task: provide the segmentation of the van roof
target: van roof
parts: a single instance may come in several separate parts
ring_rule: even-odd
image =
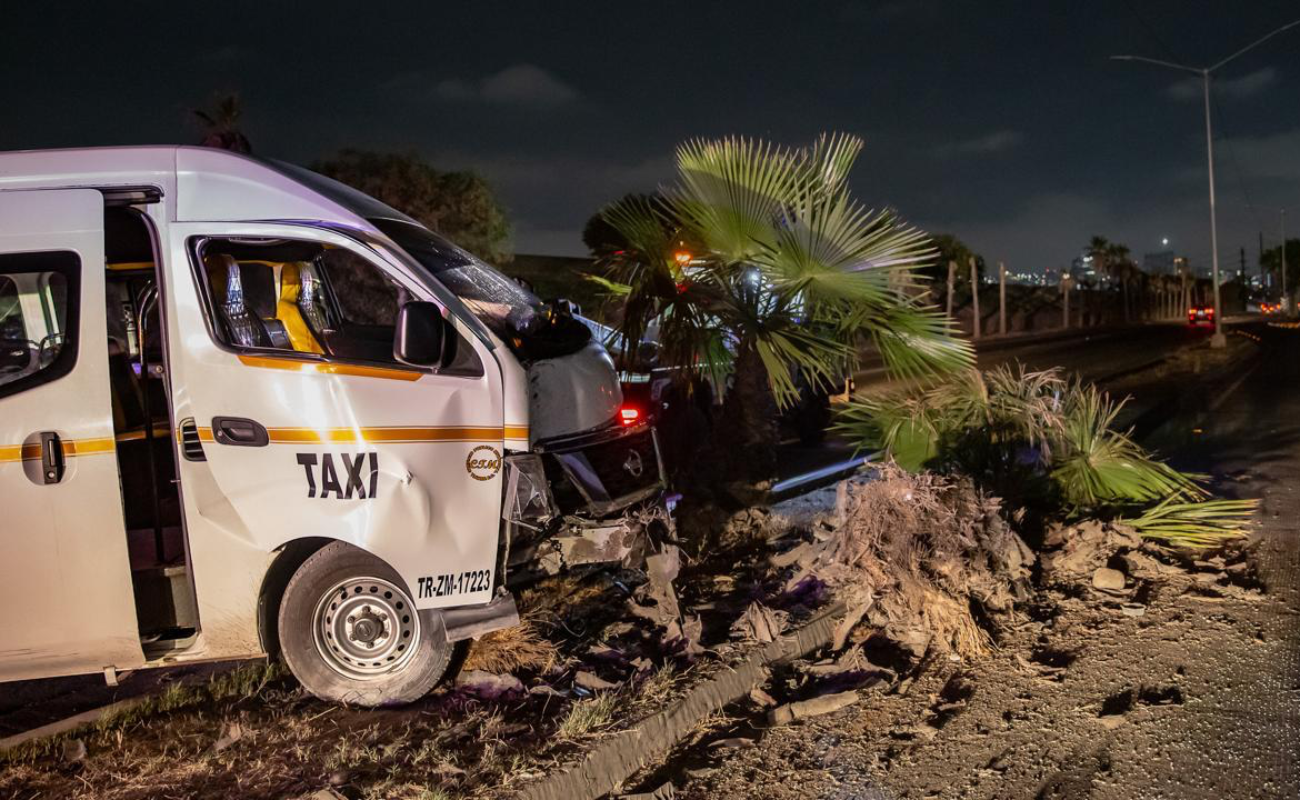
[[[60,149],[0,152],[0,191],[20,189],[155,187],[163,191],[172,221],[223,221],[318,220],[374,231],[365,218],[383,217],[410,221],[406,216],[345,185],[295,166],[206,147],[169,145]]]

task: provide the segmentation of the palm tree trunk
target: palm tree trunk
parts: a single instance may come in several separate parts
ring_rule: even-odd
[[[723,413],[715,428],[716,438],[729,481],[760,482],[776,478],[777,448],[779,441],[779,426],[778,411],[765,368],[751,337],[745,337],[739,344],[735,365],[734,384],[724,400]]]

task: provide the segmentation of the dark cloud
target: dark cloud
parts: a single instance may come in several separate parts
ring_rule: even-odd
[[[1278,71],[1272,67],[1266,67],[1232,79],[1218,77],[1212,78],[1213,90],[1217,96],[1230,99],[1239,99],[1257,96],[1274,87],[1278,80]],[[1190,76],[1171,85],[1167,93],[1173,99],[1184,101],[1192,100],[1201,101],[1203,97],[1203,81],[1199,78]]]
[[[1025,138],[1021,132],[1009,129],[1002,129],[969,139],[941,144],[935,149],[937,154],[942,157],[948,157],[959,155],[1000,153],[1019,146]]]
[[[523,107],[553,107],[576,102],[580,97],[579,91],[550,72],[532,64],[519,64],[504,68],[498,72],[476,80],[453,78],[441,80],[433,85],[432,92],[438,98],[450,101],[475,101]]]

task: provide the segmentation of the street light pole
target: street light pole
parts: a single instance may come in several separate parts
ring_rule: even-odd
[[[1222,331],[1223,310],[1220,301],[1220,281],[1218,257],[1212,128],[1211,124],[1210,81],[1211,74],[1223,66],[1275,36],[1300,24],[1298,19],[1274,30],[1224,59],[1208,67],[1196,67],[1138,56],[1126,55],[1111,56],[1112,60],[1139,61],[1199,75],[1203,83],[1208,162],[1212,265],[1215,331],[1211,341],[1211,348],[1222,348],[1226,346],[1226,338]],[[1285,253],[1285,241],[1282,247]]]
[[[1282,301],[1283,313],[1289,316],[1292,312],[1291,305],[1287,292],[1287,268],[1286,255],[1285,208],[1280,209],[1280,223],[1281,245],[1280,259],[1282,276],[1281,275],[1282,287]]]
[[[1209,69],[1201,70],[1204,90],[1205,123],[1207,142],[1207,154],[1209,181],[1209,197],[1212,269],[1214,324],[1214,333],[1211,339],[1211,348],[1226,348],[1226,338],[1222,331],[1223,308],[1221,304],[1219,258],[1217,242],[1216,200],[1213,149],[1213,140],[1211,124],[1210,79]]]

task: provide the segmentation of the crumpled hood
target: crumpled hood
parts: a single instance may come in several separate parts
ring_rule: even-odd
[[[621,388],[612,358],[601,344],[593,340],[576,353],[535,362],[528,368],[529,400],[531,438],[536,441],[583,432],[607,425],[615,416],[622,401]]]

